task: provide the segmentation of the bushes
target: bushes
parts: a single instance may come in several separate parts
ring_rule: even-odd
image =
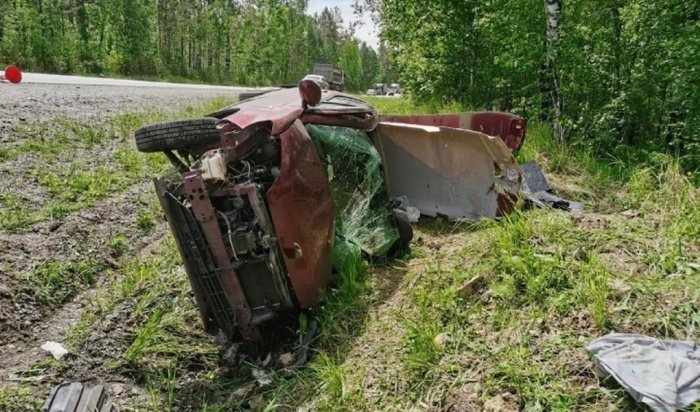
[[[394,59],[402,71],[402,86],[421,99],[457,100],[469,107],[513,111],[531,119],[547,119],[551,111],[546,66],[547,53],[556,53],[556,72],[563,101],[562,121],[570,141],[597,155],[612,153],[616,157],[621,155],[620,145],[646,149],[652,152],[668,152],[679,157],[686,170],[696,170],[700,165],[700,74],[696,67],[700,57],[700,6],[697,2],[643,0],[595,2],[567,2],[563,5],[557,50],[547,50],[545,13],[542,0],[447,1],[383,0],[378,8],[383,34],[394,52]]]

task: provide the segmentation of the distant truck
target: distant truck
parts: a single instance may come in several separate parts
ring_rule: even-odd
[[[389,96],[397,95],[401,94],[400,87],[401,86],[397,83],[392,83],[389,88],[388,93]]]
[[[322,64],[318,63],[314,64],[312,74],[323,76],[328,83],[331,90],[342,91],[344,90],[344,72],[342,69],[331,64]]]
[[[378,96],[382,96],[387,94],[387,88],[385,83],[377,83],[375,87],[375,94]]]

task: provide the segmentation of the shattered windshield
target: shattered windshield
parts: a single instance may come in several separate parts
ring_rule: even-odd
[[[381,255],[387,252],[400,236],[393,223],[392,204],[385,189],[380,155],[371,143],[366,133],[357,129],[333,126],[307,125],[306,127],[315,145],[327,172],[336,206],[336,247],[345,247],[349,244],[357,246],[364,252],[372,256]]]

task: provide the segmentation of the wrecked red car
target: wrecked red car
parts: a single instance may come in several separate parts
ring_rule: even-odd
[[[412,236],[410,222],[417,214],[455,218],[494,217],[503,211],[522,183],[522,175],[512,153],[522,142],[526,126],[522,118],[504,113],[461,114],[445,116],[390,116],[380,119],[372,105],[351,96],[330,91],[324,93],[314,82],[302,81],[297,88],[273,91],[223,109],[204,118],[156,124],[135,131],[137,149],[147,152],[162,151],[179,170],[177,177],[155,179],[156,191],[179,249],[205,327],[212,335],[222,332],[228,337],[255,341],[261,338],[260,327],[278,314],[313,308],[319,301],[322,291],[328,286],[336,259],[349,247],[369,256],[387,255],[406,247]]]

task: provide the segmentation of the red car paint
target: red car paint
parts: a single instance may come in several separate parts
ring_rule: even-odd
[[[264,122],[271,122],[271,135],[277,135],[286,130],[295,122],[303,112],[302,104],[298,89],[293,88],[278,91],[274,94],[274,98],[270,99],[268,95],[263,95],[240,103],[236,106],[241,110],[223,119],[242,129],[244,129],[254,124]]]
[[[507,113],[493,112],[470,112],[464,113],[438,115],[388,115],[381,118],[382,121],[415,124],[429,126],[437,126],[466,129],[478,131],[491,136],[497,136],[501,138],[512,151],[517,151],[521,146],[525,137],[526,121],[519,116]]]
[[[291,283],[301,307],[308,308],[317,303],[320,296],[319,292],[327,286],[331,272],[331,248],[334,231],[335,209],[327,176],[322,164],[312,142],[301,121],[297,120],[290,129],[280,135],[282,153],[280,174],[267,193],[268,204]]]

